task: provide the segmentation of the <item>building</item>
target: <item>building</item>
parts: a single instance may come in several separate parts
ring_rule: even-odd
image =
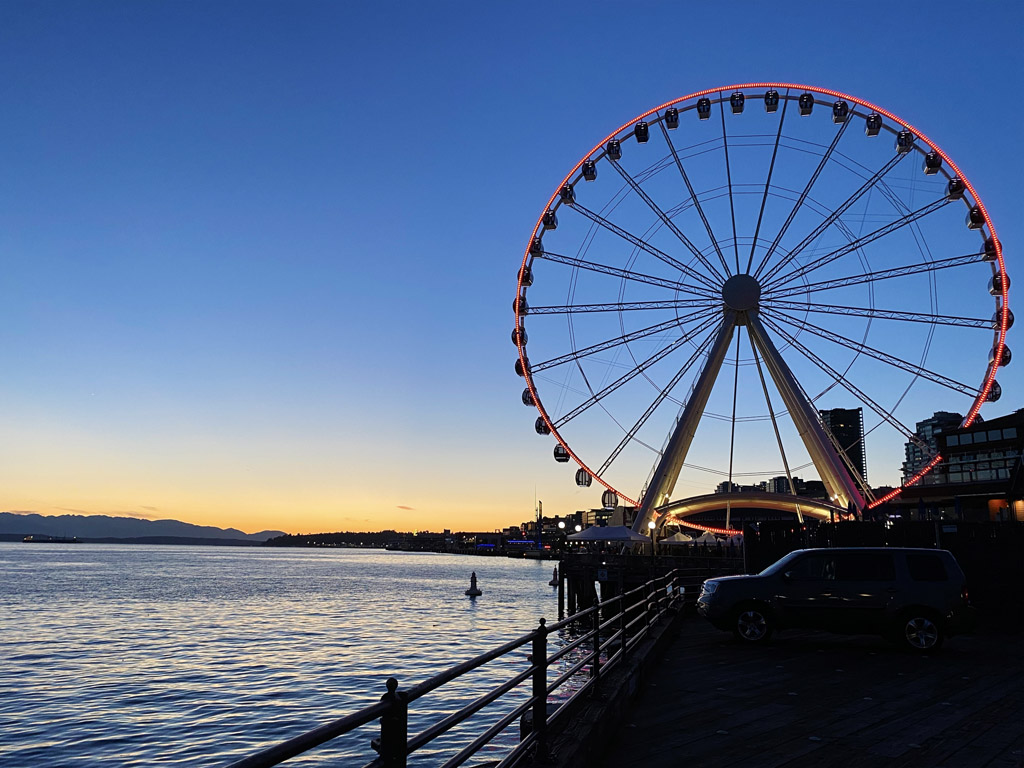
[[[934,412],[933,417],[917,423],[915,433],[920,440],[929,446],[932,452],[931,456],[918,444],[909,440],[905,445],[905,460],[903,464],[903,482],[906,483],[925,467],[931,460],[933,455],[939,452],[938,436],[949,432],[958,429],[964,418],[961,413],[941,412]]]
[[[942,461],[918,484],[906,489],[895,505],[905,516],[916,517],[984,521],[1011,520],[1024,521],[1024,474],[1021,457],[1024,452],[1024,408],[1011,414],[975,424],[968,428],[946,428],[934,431],[932,438]],[[950,418],[957,414],[943,414]]]
[[[862,407],[853,409],[836,408],[825,410],[819,410],[819,415],[825,427],[831,432],[836,444],[845,454],[853,468],[866,483],[867,479],[866,458]]]
[[[766,490],[766,485],[764,482],[752,485],[741,485],[734,483],[731,484],[727,481],[722,481],[715,489],[714,494],[722,494],[732,492],[762,492]]]
[[[629,506],[618,505],[613,508],[603,508],[575,512],[581,521],[584,529],[593,526],[603,526],[632,525],[635,514],[636,508]]]
[[[771,493],[787,494],[792,493],[789,483],[789,479],[785,476],[776,476],[766,482],[766,490]],[[793,477],[793,483],[795,486],[796,492],[799,496],[804,481],[798,477]]]

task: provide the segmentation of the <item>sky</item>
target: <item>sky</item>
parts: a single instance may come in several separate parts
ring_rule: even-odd
[[[521,400],[511,334],[516,273],[533,226],[557,183],[600,138],[644,110],[694,91],[750,80],[803,82],[854,94],[915,123],[957,161],[984,200],[1002,241],[1012,279],[1022,238],[1020,162],[1023,10],[1019,4],[939,2],[897,14],[890,3],[613,3],[9,2],[0,6],[0,408],[0,510],[169,518],[248,531],[491,530],[529,519],[539,498],[549,516],[597,506],[599,492],[574,486],[571,468],[556,464]],[[1003,399],[982,412],[996,417],[1021,406],[1018,365],[1000,373]]]

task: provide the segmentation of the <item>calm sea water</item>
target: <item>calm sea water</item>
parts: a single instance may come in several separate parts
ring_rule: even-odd
[[[389,675],[408,687],[446,668],[534,629],[540,616],[555,621],[557,609],[549,562],[360,550],[342,550],[0,543],[0,763],[4,768],[167,765],[220,766],[379,700]],[[452,711],[527,666],[528,646],[521,653],[484,667],[458,688],[428,696],[412,705],[410,735],[431,714]],[[363,765],[374,756],[367,742],[380,732],[375,723],[287,765]],[[474,570],[485,595],[473,601],[462,595]],[[435,754],[425,751],[412,762],[423,767],[438,761]],[[465,731],[437,744],[437,749],[467,740]],[[514,743],[515,734],[508,733],[502,743]]]

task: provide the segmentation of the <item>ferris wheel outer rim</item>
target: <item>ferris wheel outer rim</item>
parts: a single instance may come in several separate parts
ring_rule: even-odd
[[[984,203],[969,180],[952,158],[922,132],[906,121],[880,106],[840,91],[799,83],[771,82],[751,82],[723,86],[699,91],[673,99],[646,111],[626,122],[608,134],[583,156],[556,187],[532,230],[518,274],[516,300],[522,296],[522,277],[530,258],[530,246],[542,225],[544,216],[551,207],[562,188],[591,156],[602,149],[607,142],[634,124],[677,104],[713,94],[756,88],[776,88],[799,89],[850,101],[890,119],[923,141],[942,158],[962,182],[981,213],[989,234],[994,243],[1001,282],[1001,305],[999,333],[993,361],[989,365],[983,384],[968,414],[961,423],[961,428],[969,427],[976,419],[993,386],[1005,346],[1008,312],[1008,284],[1001,243]],[[625,495],[594,472],[573,450],[562,437],[552,423],[535,388],[528,366],[522,334],[518,332],[516,344],[524,379],[534,401],[534,405],[554,437],[576,463],[603,486],[634,507],[639,502]],[[903,489],[915,485],[941,461],[941,456],[937,455],[927,466],[905,483],[868,506],[872,508],[898,496]],[[516,330],[521,332],[521,313],[514,309]]]

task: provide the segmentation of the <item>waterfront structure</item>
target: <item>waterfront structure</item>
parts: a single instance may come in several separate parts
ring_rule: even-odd
[[[944,460],[902,499],[891,506],[905,516],[979,521],[1024,520],[1024,468],[1021,463],[1024,452],[1024,408],[1007,415],[991,419],[965,428],[948,428],[937,431],[931,436]]]
[[[575,464],[576,484],[638,508],[632,527],[642,533],[671,508],[677,520],[700,506],[670,503],[682,471],[725,479],[728,493],[707,494],[730,515],[736,478],[785,474],[810,459],[834,512],[861,514],[900,492],[876,499],[867,487],[863,408],[870,412],[872,441],[897,450],[912,430],[900,421],[911,385],[915,396],[960,397],[964,427],[976,423],[982,404],[1000,399],[997,370],[1011,361],[1004,337],[1012,322],[1002,249],[984,206],[952,160],[918,131],[878,106],[836,91],[788,83],[749,83],[693,93],[645,113],[609,134],[558,182],[525,243],[513,301],[515,370],[524,382],[522,403],[537,410],[535,431],[552,441],[555,461]],[[926,354],[931,349],[971,347],[991,352],[983,375],[971,370],[970,354]],[[885,177],[909,156],[922,177],[904,190]],[[794,151],[798,125],[824,149],[813,169],[804,151]],[[851,407],[823,414],[814,402],[833,390]],[[922,463],[907,485],[939,463],[934,449],[922,441]],[[845,225],[848,215],[878,226],[856,236]],[[934,236],[950,255],[937,260],[921,244]],[[775,135],[775,142],[732,142],[730,136]],[[938,292],[948,297],[940,314],[928,299]],[[851,124],[864,128],[846,134],[840,154],[832,153]],[[646,484],[636,470],[654,464]],[[763,189],[759,198],[734,192]],[[804,190],[782,198],[779,189]],[[806,202],[816,215],[799,215]]]
[[[845,455],[850,467],[859,474],[861,479],[867,484],[866,454],[864,438],[863,417],[863,410],[860,406],[852,409],[838,408],[819,410],[819,415],[824,425],[834,438],[835,444]]]
[[[938,451],[938,435],[957,429],[965,419],[962,414],[952,412],[938,411],[930,418],[917,422],[915,432],[918,440],[905,442],[905,460],[903,464],[903,479],[905,483],[922,471]]]

